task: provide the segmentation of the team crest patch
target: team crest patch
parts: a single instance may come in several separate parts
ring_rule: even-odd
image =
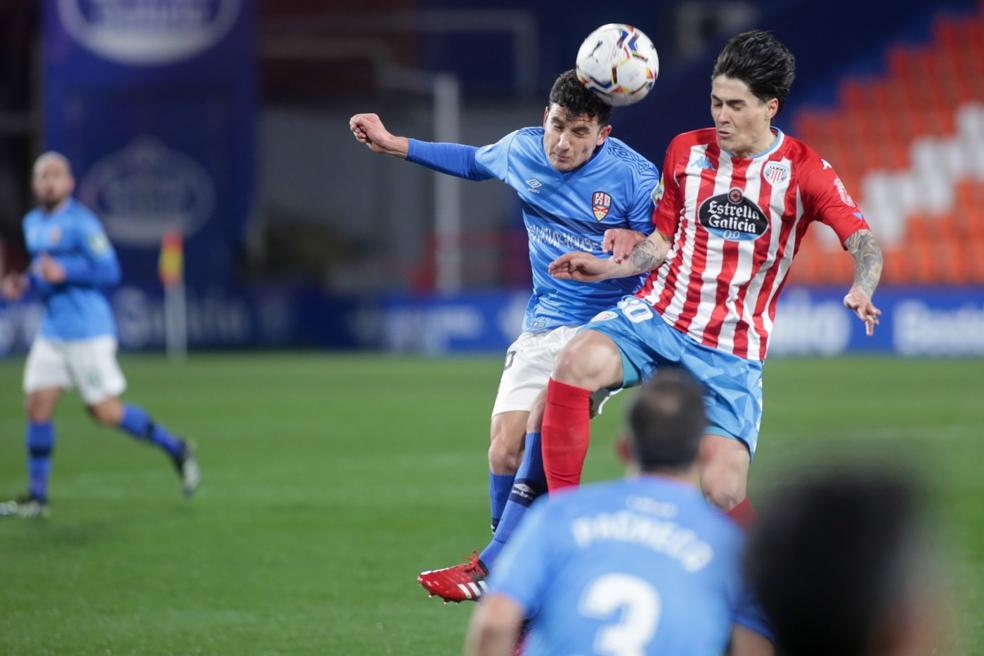
[[[597,191],[592,194],[592,209],[596,220],[601,221],[608,215],[611,206],[612,198],[607,192]]]
[[[790,173],[790,168],[788,163],[782,162],[768,162],[764,168],[763,173],[763,177],[772,185],[776,185],[784,183],[789,179]]]

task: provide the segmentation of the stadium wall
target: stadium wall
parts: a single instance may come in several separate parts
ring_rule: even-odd
[[[528,294],[520,291],[495,291],[448,296],[399,294],[346,300],[327,297],[315,287],[262,286],[233,290],[216,287],[192,289],[188,292],[188,342],[192,349],[309,348],[330,349],[361,349],[429,354],[437,356],[472,353],[502,353],[520,331]],[[984,357],[984,288],[968,287],[913,288],[880,289],[876,300],[884,315],[874,337],[865,337],[863,324],[841,306],[842,288],[787,287],[778,308],[778,314],[769,355],[774,356],[828,356],[866,353],[915,357]],[[118,322],[120,347],[124,350],[162,350],[164,343],[164,311],[161,290],[127,285],[109,295]],[[25,353],[38,327],[42,305],[34,298],[0,307],[0,356]]]

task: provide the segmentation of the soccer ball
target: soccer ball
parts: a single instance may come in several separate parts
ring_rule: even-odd
[[[653,86],[658,73],[658,54],[650,39],[641,31],[629,25],[616,23],[610,23],[597,28],[584,40],[578,52],[576,62],[576,74],[582,84],[611,106],[624,106],[633,104],[644,98]]]

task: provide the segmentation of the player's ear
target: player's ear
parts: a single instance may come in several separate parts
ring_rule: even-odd
[[[597,146],[601,146],[612,132],[612,128],[611,124],[607,124],[599,131],[596,143]]]
[[[772,98],[766,103],[767,109],[767,115],[770,121],[777,115],[779,107],[779,100],[776,98]]]
[[[549,114],[550,109],[549,105],[544,108],[543,121],[543,127],[546,128],[547,126],[547,122]]]

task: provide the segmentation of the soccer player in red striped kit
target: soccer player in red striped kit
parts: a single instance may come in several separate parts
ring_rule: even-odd
[[[745,500],[748,469],[754,455],[762,410],[762,368],[775,315],[776,303],[800,242],[813,221],[831,226],[855,261],[854,281],[842,302],[873,334],[880,312],[871,301],[882,270],[882,254],[865,220],[831,165],[806,145],[772,126],[793,81],[795,64],[791,52],[769,32],[751,31],[732,37],[717,58],[712,76],[711,109],[714,127],[677,135],[666,151],[661,195],[653,215],[655,231],[623,260],[603,260],[586,253],[568,253],[554,260],[549,269],[554,277],[590,282],[650,271],[643,288],[593,320],[560,352],[549,385],[542,430],[543,456],[549,491],[578,484],[589,441],[589,394],[598,389],[634,386],[663,366],[688,368],[704,384],[709,423],[702,445],[701,487],[706,498],[740,521],[754,515]]]

